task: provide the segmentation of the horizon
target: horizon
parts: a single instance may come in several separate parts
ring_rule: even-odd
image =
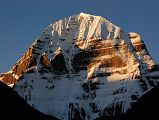
[[[37,0],[30,0],[26,1],[16,0],[14,2],[10,0],[2,0],[0,6],[1,19],[0,20],[0,38],[1,42],[0,47],[0,57],[1,55],[0,64],[0,73],[3,73],[9,71],[25,52],[40,34],[48,25],[66,17],[81,13],[82,12],[87,13],[93,15],[101,16],[107,19],[115,25],[120,27],[126,32],[135,32],[140,34],[143,39],[150,54],[153,59],[159,64],[159,58],[156,52],[159,51],[158,43],[157,39],[159,38],[157,31],[159,31],[159,25],[158,23],[159,19],[159,15],[157,12],[159,9],[158,5],[159,1],[155,0],[136,0],[132,1],[128,0],[118,1],[113,0],[109,1],[101,0],[90,2],[91,1],[77,0],[75,1],[71,0],[67,3],[62,0],[55,1],[47,0],[49,1]]]

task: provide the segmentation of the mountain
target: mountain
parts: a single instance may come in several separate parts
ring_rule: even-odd
[[[122,115],[132,108],[133,105],[144,95],[158,84],[159,80],[159,67],[153,60],[149,54],[144,43],[144,42],[139,34],[132,32],[129,33],[125,32],[119,27],[102,17],[83,13],[81,13],[63,19],[49,25],[39,36],[31,46],[9,72],[1,74],[0,80],[10,86],[30,105],[43,113],[51,115],[61,120],[76,120],[80,119],[85,120],[93,120],[104,116],[109,117],[121,116]]]

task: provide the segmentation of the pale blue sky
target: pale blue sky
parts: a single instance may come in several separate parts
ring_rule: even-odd
[[[36,37],[40,34],[42,30],[48,26],[51,23],[63,18],[82,12],[102,16],[109,20],[114,24],[121,27],[125,31],[130,32],[134,31],[142,35],[145,42],[148,50],[151,55],[155,61],[159,63],[159,58],[158,54],[159,48],[158,42],[159,38],[159,0],[0,0],[0,73],[8,71],[11,68],[34,41]]]

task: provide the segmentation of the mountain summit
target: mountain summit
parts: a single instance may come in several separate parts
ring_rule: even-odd
[[[159,83],[159,67],[150,56],[140,35],[136,33],[129,33],[125,32],[119,27],[102,17],[83,13],[81,13],[63,19],[49,25],[40,35],[22,57],[9,72],[1,74],[0,80],[12,87],[27,103],[41,112],[52,115],[61,120],[75,120],[79,119],[86,120],[91,120],[105,116],[117,116],[127,112],[138,99]]]

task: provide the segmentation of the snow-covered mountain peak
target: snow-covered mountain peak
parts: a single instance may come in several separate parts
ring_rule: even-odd
[[[89,20],[94,19],[98,19],[99,21],[99,19],[104,21],[111,22],[107,20],[101,16],[98,16],[85,13],[81,12],[82,13],[78,14],[77,15],[79,19],[82,18]]]
[[[81,14],[74,15],[58,21],[53,24],[52,24],[46,29],[48,33],[49,33],[57,37],[59,37],[62,39],[67,39],[67,37],[69,37],[68,39],[70,39],[70,37],[73,39],[81,39],[85,40],[92,39],[108,39],[117,38],[120,31],[120,28],[114,25],[110,22],[102,17],[98,16],[95,16],[83,13],[79,13]]]
[[[63,19],[49,25],[37,38],[33,44],[9,72],[5,73],[0,76],[0,80],[9,85],[14,85],[13,89],[18,92],[20,96],[26,100],[30,105],[44,113],[52,115],[62,120],[76,120],[74,119],[92,120],[99,117],[106,116],[112,116],[122,114],[132,107],[130,106],[145,93],[158,84],[159,76],[159,68],[150,56],[140,35],[136,33],[128,33],[123,31],[118,27],[114,25],[103,17],[80,13]]]

